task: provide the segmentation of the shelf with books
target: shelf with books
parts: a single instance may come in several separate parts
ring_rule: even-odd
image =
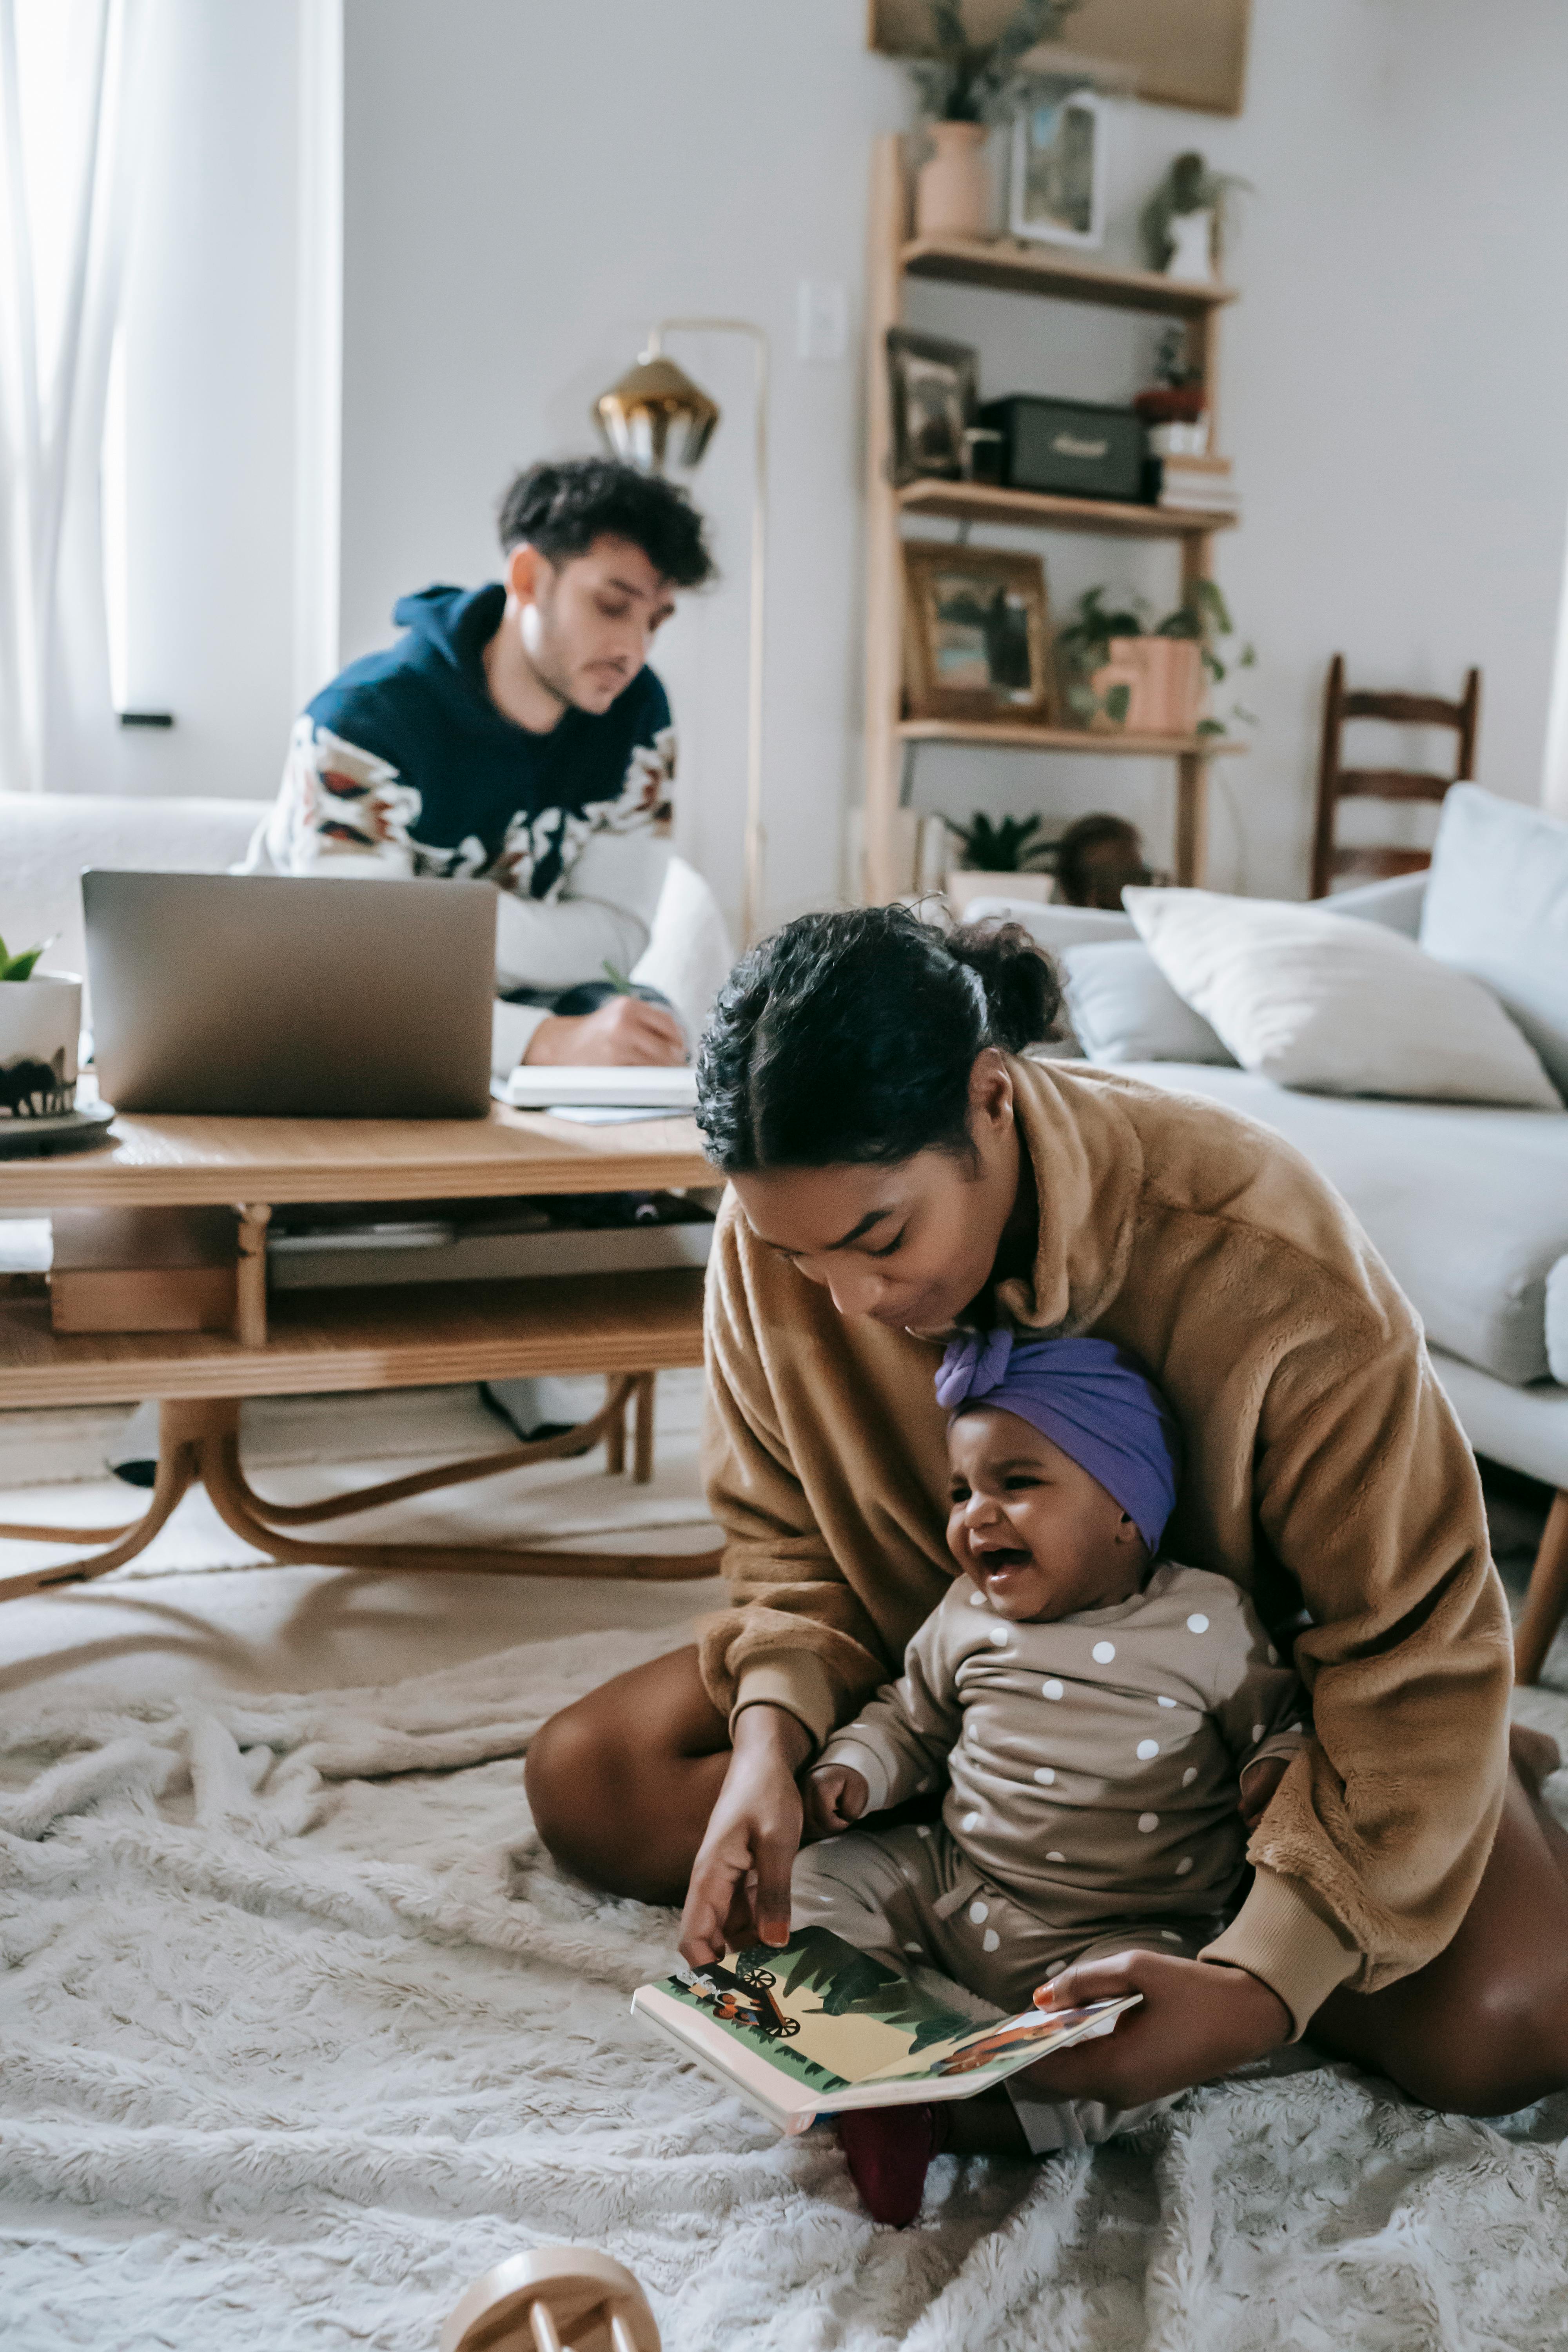
[[[1039,726],[1004,720],[969,720],[922,719],[900,720],[895,732],[903,742],[935,741],[1050,752],[1067,752],[1130,757],[1145,756],[1205,759],[1244,752],[1248,747],[1238,739],[1209,735],[1132,734],[1124,730]]]
[[[1178,539],[1231,526],[1238,518],[1230,512],[1165,508],[1154,505],[1035,492],[992,485],[932,478],[910,482],[897,490],[897,506],[902,515],[1020,525],[1110,536]]]

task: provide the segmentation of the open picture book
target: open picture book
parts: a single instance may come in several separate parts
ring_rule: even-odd
[[[634,1994],[632,2009],[680,2045],[690,2058],[737,2090],[787,2134],[802,2133],[817,2116],[851,2109],[967,2098],[1051,2052],[1111,2031],[1119,2016],[1142,1998],[1136,1994],[1066,2011],[1030,2011],[982,2024],[947,2006],[914,1982],[821,1928],[797,1931],[783,1947],[755,1946],[698,1970],[685,1968]]]

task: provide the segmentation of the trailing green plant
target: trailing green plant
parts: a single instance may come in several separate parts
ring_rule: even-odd
[[[937,57],[908,61],[926,113],[936,120],[981,122],[998,119],[1009,110],[1020,84],[1019,62],[1037,45],[1055,37],[1081,0],[1022,0],[994,41],[971,42],[963,22],[961,0],[929,0]]]
[[[1196,641],[1210,683],[1218,688],[1234,670],[1255,667],[1258,654],[1249,641],[1225,657],[1235,631],[1228,605],[1216,583],[1203,578],[1192,583],[1182,604],[1159,624],[1154,635]],[[1205,736],[1224,735],[1228,730],[1225,719],[1211,716],[1199,720],[1196,732]],[[1238,700],[1233,700],[1228,716],[1242,724],[1256,725],[1256,714]]]
[[[1106,604],[1107,590],[1097,587],[1085,591],[1077,602],[1073,617],[1057,636],[1057,652],[1063,677],[1064,697],[1076,719],[1087,727],[1099,716],[1118,726],[1125,722],[1131,701],[1131,689],[1124,681],[1113,684],[1101,695],[1089,683],[1091,675],[1109,661],[1111,639],[1148,634],[1147,607],[1140,597],[1125,598],[1116,609]]]
[[[47,940],[29,950],[15,954],[8,951],[4,940],[0,938],[0,982],[24,982],[31,978],[36,965],[53,940]]]
[[[1023,819],[1006,815],[996,821],[983,812],[976,812],[966,825],[944,819],[961,848],[964,866],[981,872],[1007,873],[1049,870],[1055,845],[1035,838],[1043,821],[1038,813]]]
[[[1215,582],[1204,578],[1190,584],[1180,605],[1152,625],[1149,606],[1142,597],[1123,595],[1116,608],[1107,604],[1108,589],[1097,587],[1084,592],[1056,641],[1068,705],[1085,725],[1100,714],[1116,725],[1125,721],[1131,690],[1121,683],[1098,695],[1090,682],[1092,674],[1110,661],[1112,640],[1152,635],[1197,642],[1205,672],[1216,687],[1235,670],[1256,666],[1256,649],[1247,642],[1232,653],[1228,648],[1236,629],[1223,593]],[[1208,718],[1199,721],[1197,732],[1208,737],[1227,732],[1225,719]],[[1256,724],[1256,716],[1238,702],[1233,704],[1230,717],[1245,724]]]

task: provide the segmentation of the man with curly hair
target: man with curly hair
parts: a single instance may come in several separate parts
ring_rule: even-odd
[[[666,867],[676,742],[666,690],[646,659],[679,590],[700,586],[713,572],[700,514],[679,488],[626,465],[588,458],[535,464],[512,480],[499,507],[503,579],[470,591],[437,584],[399,600],[392,617],[406,632],[391,647],[353,662],[315,697],[295,725],[279,800],[251,845],[250,871],[484,877],[500,887],[495,1065],[502,1076],[519,1062],[680,1063],[688,1046],[679,1021],[661,1001],[620,993],[605,977],[606,964],[627,971],[646,947]]]

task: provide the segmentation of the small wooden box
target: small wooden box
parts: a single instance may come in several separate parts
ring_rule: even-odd
[[[232,1330],[237,1315],[237,1217],[226,1207],[59,1211],[53,1215],[54,1253],[50,1286],[52,1327],[57,1333],[90,1333]]]

